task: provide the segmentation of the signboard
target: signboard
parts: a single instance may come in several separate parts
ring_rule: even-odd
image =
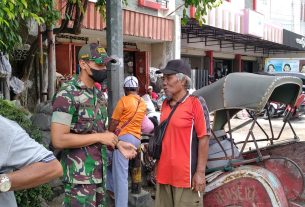
[[[305,37],[301,35],[295,33],[284,29],[283,32],[283,44],[287,46],[288,46],[302,50],[305,50]]]
[[[265,60],[265,64],[264,71],[267,72],[271,73],[282,72],[300,72],[305,73],[305,59],[303,60],[304,59],[285,58],[281,59],[275,58],[266,58]]]

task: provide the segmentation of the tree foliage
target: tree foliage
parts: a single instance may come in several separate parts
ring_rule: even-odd
[[[27,20],[31,19],[35,20],[39,25],[44,23],[47,25],[54,24],[59,17],[59,12],[55,9],[54,5],[53,0],[1,0],[0,3],[0,51],[9,52],[13,50],[16,45],[22,41],[20,34],[20,30],[21,24],[25,24]]]
[[[203,23],[205,23],[205,16],[206,16],[208,11],[215,7],[218,7],[222,2],[222,0],[185,0],[185,2],[183,12],[182,24],[186,24],[188,20],[188,16],[187,15],[186,10],[189,6],[193,6],[196,8],[195,17],[199,22],[200,26]]]

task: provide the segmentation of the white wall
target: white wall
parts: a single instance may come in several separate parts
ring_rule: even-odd
[[[230,5],[232,6],[230,7],[236,10],[241,10],[245,8],[245,0],[231,0]]]
[[[257,0],[257,12],[264,14],[265,20],[274,24],[280,25],[281,26],[286,29],[296,33],[302,34],[304,30],[302,30],[301,25],[300,17],[301,11],[301,4],[303,0]]]
[[[164,43],[155,43],[157,44],[152,44],[151,47],[152,50],[151,55],[151,66],[157,68],[161,68],[165,63],[164,56],[163,58],[164,54]]]
[[[293,0],[292,3],[292,8],[293,26],[292,30],[296,33],[301,34],[301,11],[300,13],[301,5],[301,0]]]

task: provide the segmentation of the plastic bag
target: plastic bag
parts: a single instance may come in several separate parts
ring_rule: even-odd
[[[0,77],[6,77],[11,75],[12,70],[11,65],[8,59],[7,55],[2,55],[4,54],[0,52]]]
[[[18,94],[25,90],[24,82],[17,78],[18,77],[13,76],[10,80],[10,85],[12,88],[15,94]]]
[[[150,119],[145,115],[143,120],[142,122],[141,129],[142,133],[148,134],[152,132],[154,128],[154,125]]]

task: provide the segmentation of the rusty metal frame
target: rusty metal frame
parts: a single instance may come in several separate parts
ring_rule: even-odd
[[[263,141],[261,140],[256,140],[256,139],[253,133],[253,129],[255,125],[257,122],[257,117],[259,116],[253,116],[252,115],[253,119],[251,126],[247,135],[245,141],[237,143],[237,144],[242,143],[243,143],[243,145],[240,151],[240,153],[241,155],[244,151],[245,147],[248,142],[251,142],[251,141],[249,141],[250,135],[252,139],[252,141],[253,143],[254,142],[256,150],[259,156],[259,159],[262,160],[263,160],[263,157],[261,153],[257,144],[257,141]],[[231,128],[228,123],[229,129],[230,132],[231,130]],[[231,131],[230,133],[232,133]]]
[[[257,121],[258,115],[252,115],[247,109],[247,111],[250,116],[252,120],[249,120],[239,125],[232,129],[229,123],[230,121],[229,119],[228,122],[228,126],[229,130],[228,133],[231,133],[251,123],[252,123],[246,138],[245,141],[241,141],[236,143],[237,144],[243,144],[242,148],[240,153],[242,154],[244,150],[247,143],[250,142],[254,142],[256,149],[260,159],[262,160],[263,157],[258,147],[257,142],[262,141],[270,141],[270,144],[273,145],[275,140],[279,140],[286,125],[288,122],[288,124],[294,135],[294,140],[299,142],[299,138],[296,133],[292,125],[291,124],[290,119],[292,115],[292,111],[288,111],[288,114],[284,117],[284,121],[280,131],[278,135],[276,136],[275,136],[273,128],[271,121],[271,119],[268,109],[267,111],[267,115],[270,129],[271,133],[271,137],[270,138],[266,131]],[[255,136],[252,131],[255,125],[257,125],[266,136],[266,139],[256,139]],[[250,136],[252,137],[252,140],[249,140]]]
[[[223,147],[219,139],[216,135],[214,131],[212,129],[211,132],[217,142],[224,153],[225,154],[225,158],[228,159],[229,159],[229,157],[226,152],[226,151]]]
[[[235,143],[233,137],[232,132],[236,130],[236,127],[233,130],[231,126],[231,121],[229,111],[226,111],[228,127],[230,129],[225,133],[229,134],[229,138],[231,143],[231,149],[232,151],[231,156],[228,156],[220,141],[213,130],[211,130],[213,136],[223,152],[224,152],[226,160],[230,160],[229,165],[230,166],[224,166],[216,169],[219,170],[221,168],[226,168],[232,166],[238,166],[244,164],[262,161],[266,159],[269,159],[270,156],[263,156],[258,146],[257,141],[270,141],[269,136],[267,139],[261,140],[263,139],[257,140],[256,139],[252,131],[256,123],[263,131],[264,131],[257,121],[257,116],[250,116],[254,119],[250,121],[252,122],[247,122],[246,125],[250,123],[252,123],[251,127],[245,141],[241,142]],[[258,158],[256,158],[248,160],[235,160],[234,151],[234,144],[238,144],[243,143],[242,150],[241,148],[240,154],[242,154],[246,145],[249,142],[254,142],[258,156]],[[218,158],[212,158],[214,159],[208,159],[211,161],[220,159]],[[238,126],[239,128],[241,125],[245,126],[245,124],[244,123]],[[209,171],[214,171],[215,169],[209,169]],[[250,141],[249,139],[251,135],[252,140]],[[265,132],[264,133],[267,135]]]
[[[250,115],[251,119],[246,121],[243,123],[233,128],[232,129],[231,122],[229,111],[226,111],[228,127],[228,131],[225,132],[229,135],[229,139],[231,140],[231,145],[232,155],[228,156],[220,141],[216,135],[215,134],[213,130],[212,129],[212,134],[216,140],[224,154],[225,154],[225,159],[229,159],[230,161],[229,165],[232,166],[236,166],[253,162],[257,162],[262,161],[270,158],[267,156],[263,156],[258,146],[258,142],[265,141],[269,141],[272,146],[274,144],[274,140],[278,140],[281,136],[282,132],[288,122],[288,124],[295,136],[294,138],[297,142],[299,139],[297,135],[291,124],[290,119],[292,113],[290,110],[284,119],[284,122],[280,131],[277,137],[275,137],[270,117],[269,111],[267,109],[267,114],[269,122],[269,125],[271,133],[271,137],[269,137],[269,136],[265,129],[261,126],[257,120],[258,116],[258,113],[254,114],[252,114],[247,110],[248,114]],[[258,155],[258,157],[254,159],[249,160],[235,161],[231,161],[234,160],[234,149],[233,145],[236,144],[242,144],[242,147],[239,154],[243,154],[244,151],[246,146],[249,142],[253,142],[255,146],[255,149]],[[247,134],[245,141],[237,142],[235,144],[233,137],[233,132],[251,123],[251,125],[248,133]],[[256,138],[253,132],[253,129],[256,124],[266,136],[266,138],[264,139],[256,139]],[[250,139],[251,136],[251,141]]]

